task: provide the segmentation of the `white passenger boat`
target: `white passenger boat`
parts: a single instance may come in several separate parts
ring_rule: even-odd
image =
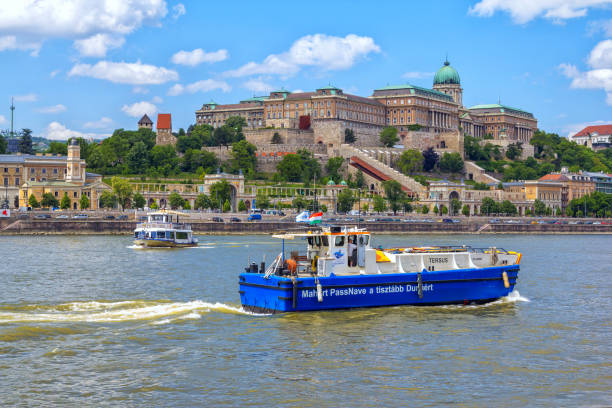
[[[193,237],[191,226],[180,222],[179,216],[184,214],[172,211],[163,210],[155,212],[148,213],[146,222],[138,223],[134,232],[134,244],[145,247],[161,247],[165,248],[197,246],[198,240]]]

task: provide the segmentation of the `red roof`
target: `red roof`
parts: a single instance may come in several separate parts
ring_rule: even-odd
[[[157,123],[157,129],[172,129],[171,120],[171,114],[158,114]]]
[[[610,125],[606,125],[588,126],[574,135],[575,136],[586,136],[590,134],[596,133],[600,135],[612,135],[612,124]]]
[[[547,174],[539,179],[539,181],[569,181],[569,179],[565,176],[561,174]]]

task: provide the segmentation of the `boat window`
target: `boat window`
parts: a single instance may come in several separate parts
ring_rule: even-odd
[[[313,237],[308,237],[307,239],[309,246],[313,246]]]
[[[173,232],[168,232],[168,236],[169,235],[168,237],[171,239],[174,239],[175,237],[175,233]]]
[[[189,238],[187,236],[187,232],[176,232],[176,239],[185,239]]]
[[[151,234],[151,238],[156,238],[156,231],[152,231]]]
[[[322,236],[321,238],[322,246],[326,246],[325,247],[329,246],[328,237],[326,236]]]
[[[139,232],[135,232],[134,235],[135,238],[138,238]]]
[[[363,243],[364,245],[368,245],[369,240],[370,236],[368,235],[364,235],[362,236],[363,238]]]
[[[163,231],[158,231],[157,233],[157,237],[160,238],[165,238],[165,232]]]
[[[343,247],[344,245],[344,236],[336,236],[335,241],[335,246],[338,247]]]
[[[321,241],[320,236],[315,236],[314,239],[315,245],[319,247],[321,246]]]

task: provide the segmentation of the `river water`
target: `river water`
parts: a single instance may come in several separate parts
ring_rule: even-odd
[[[278,241],[262,236],[200,236],[200,247],[172,250],[145,250],[133,248],[129,237],[101,236],[0,236],[0,406],[83,406],[178,407],[209,406],[324,407],[423,406],[508,407],[611,406],[612,402],[612,238],[608,236],[447,235],[389,236],[375,237],[376,245],[445,244],[502,247],[524,253],[516,291],[508,298],[484,306],[398,307],[264,316],[245,313],[240,310],[237,277],[249,258],[271,260],[281,249]]]

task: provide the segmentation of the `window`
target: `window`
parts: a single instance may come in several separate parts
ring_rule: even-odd
[[[54,195],[56,196],[54,197],[58,197],[58,191],[55,191]]]
[[[57,174],[58,173],[58,169],[56,168],[54,168],[53,171],[54,174]]]
[[[9,182],[9,179],[5,177],[4,180],[4,185],[7,186],[8,186]]]
[[[4,168],[4,173],[8,173],[8,168]]]
[[[335,241],[335,246],[338,247],[343,247],[344,245],[344,236],[336,236]]]
[[[35,171],[35,169],[34,168],[30,168],[30,173],[34,173]]]
[[[19,170],[21,170],[19,168],[15,168],[15,174],[19,174]]]
[[[19,186],[20,184],[20,180],[19,178],[15,178],[15,186]]]
[[[73,197],[76,198],[77,196],[77,192],[75,192],[77,191],[73,192]]]

